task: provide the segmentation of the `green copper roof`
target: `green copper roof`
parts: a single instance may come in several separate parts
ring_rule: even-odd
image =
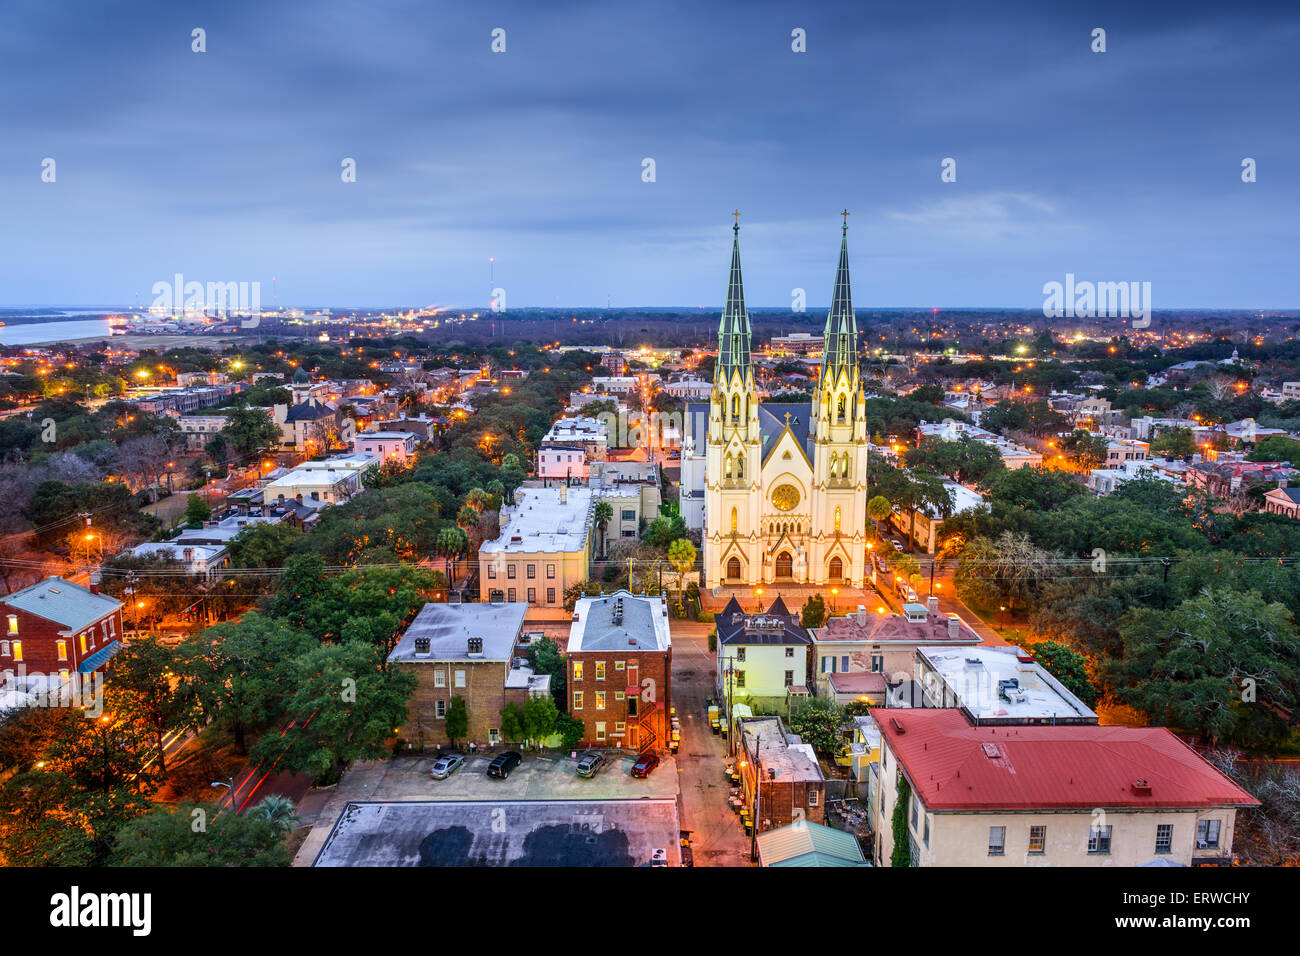
[[[744,374],[750,368],[750,352],[751,344],[749,319],[745,308],[738,239],[738,226],[733,226],[734,238],[727,293],[719,328],[719,352],[716,367],[715,380],[722,381],[729,379],[733,370],[738,369]]]
[[[854,369],[857,359],[857,334],[855,317],[852,306],[847,246],[847,227],[845,225],[835,280],[832,302],[825,328],[823,374],[836,376],[842,368]]]

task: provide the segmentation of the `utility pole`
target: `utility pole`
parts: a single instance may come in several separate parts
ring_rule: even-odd
[[[757,863],[758,859],[756,839],[760,820],[760,808],[761,776],[762,770],[759,756],[761,752],[761,735],[756,735],[754,757],[754,798],[753,802],[754,814],[751,824],[751,862]]]

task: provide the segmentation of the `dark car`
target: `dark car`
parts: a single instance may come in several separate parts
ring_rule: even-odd
[[[647,752],[639,756],[631,769],[631,775],[635,778],[646,778],[659,765],[659,758],[652,752]]]
[[[510,772],[518,766],[522,759],[521,755],[517,752],[509,751],[496,756],[490,763],[486,770],[486,775],[492,777],[505,778],[509,776]]]
[[[605,756],[597,752],[587,752],[580,757],[577,764],[576,772],[578,776],[586,778],[593,777],[597,772],[605,763]]]

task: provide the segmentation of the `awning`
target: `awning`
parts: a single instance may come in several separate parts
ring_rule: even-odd
[[[103,648],[83,660],[78,667],[78,673],[84,674],[98,670],[120,650],[122,646],[119,640],[114,642]]]

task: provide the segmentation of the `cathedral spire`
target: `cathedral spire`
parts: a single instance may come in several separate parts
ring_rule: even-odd
[[[842,227],[842,240],[834,287],[831,307],[827,319],[824,336],[823,380],[829,382],[837,379],[841,370],[847,370],[851,378],[857,363],[857,333],[855,315],[852,307],[847,244],[847,218],[849,214],[846,209],[842,214],[845,218]]]
[[[740,211],[733,212],[737,222],[733,225],[733,247],[726,299],[719,327],[719,349],[714,381],[729,382],[733,371],[739,370],[743,378],[749,370],[751,341],[749,319],[745,308],[738,238]]]

